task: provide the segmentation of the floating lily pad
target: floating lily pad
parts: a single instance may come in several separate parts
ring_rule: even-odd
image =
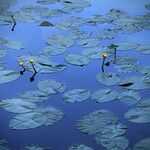
[[[6,54],[6,50],[2,49],[0,49],[0,58],[1,58],[5,57],[7,53]]]
[[[7,111],[15,113],[25,113],[30,112],[36,108],[36,105],[32,103],[24,101],[20,99],[15,98],[13,99],[8,99],[0,101],[0,107]]]
[[[150,146],[150,138],[146,138],[139,141],[139,142],[134,145],[134,150],[149,150]]]
[[[9,149],[8,144],[6,140],[4,139],[0,139],[0,149],[3,150],[10,150],[10,147]]]
[[[62,48],[66,47],[67,47],[67,48],[72,46],[74,44],[74,40],[69,37],[58,34],[55,34],[49,37],[47,43],[49,44],[47,45],[55,46],[53,45],[60,47],[64,47]]]
[[[75,29],[77,28],[75,27],[78,27],[84,24],[85,22],[85,20],[79,17],[69,17],[71,18],[64,19],[60,21],[60,22],[56,24],[56,28],[57,27],[64,30]]]
[[[128,90],[124,91],[122,93],[118,94],[118,98],[117,96],[118,100],[121,100],[123,102],[129,104],[127,105],[131,105],[137,103],[138,103],[141,98],[141,96],[136,92],[132,90]]]
[[[44,5],[47,5],[55,3],[61,1],[59,0],[37,0],[37,3]]]
[[[91,99],[96,102],[101,103],[111,101],[116,99],[118,94],[116,93],[118,92],[112,92],[111,89],[106,89],[102,90],[99,90],[95,92],[92,94]]]
[[[4,69],[5,69],[5,63],[0,61],[0,71]]]
[[[40,148],[42,147],[31,145],[33,146],[27,146],[22,150],[52,150],[49,148]]]
[[[123,137],[119,137],[111,138],[113,137],[102,138],[96,137],[96,141],[99,145],[100,144],[108,150],[126,150],[127,146],[128,148],[129,143],[127,139]]]
[[[47,126],[52,125],[56,123],[63,118],[63,113],[61,111],[51,107],[48,107],[44,108],[38,108],[31,112],[23,114],[20,114],[16,116],[10,121],[9,125],[10,129],[29,129],[38,127],[42,125],[43,125]]]
[[[116,44],[118,45],[117,50],[119,50],[123,51],[137,49],[139,46],[140,45],[135,43],[129,42],[125,42],[121,43]]]
[[[85,116],[77,122],[77,127],[81,132],[86,133],[90,135],[96,135],[102,131],[104,127],[108,125],[108,124],[112,124],[117,122],[118,120],[118,119],[113,113],[108,110],[102,109],[103,110],[98,110],[93,112],[88,115]]]
[[[44,79],[40,81],[39,81],[37,85],[37,86],[39,90],[48,94],[55,94],[60,93],[65,91],[66,87],[64,84],[55,80]]]
[[[27,91],[20,94],[19,95],[20,98],[25,101],[30,102],[39,102],[44,101],[49,99],[49,95],[43,92],[36,90],[38,91]]]
[[[130,77],[122,79],[119,84],[119,86],[120,86],[127,89],[136,90],[149,89],[150,88],[150,84],[149,83],[145,83],[144,80],[144,78],[139,76],[133,76],[135,77]]]
[[[141,110],[148,111],[150,112],[150,99],[143,99],[145,100],[141,100],[138,104],[138,106]]]
[[[83,101],[89,98],[91,94],[90,95],[90,91],[82,89],[76,89],[74,90],[68,91],[64,93],[63,97],[64,101],[72,103],[70,102],[78,102]]]
[[[91,59],[100,59],[102,55],[103,52],[101,47],[92,47],[94,48],[89,48],[84,50],[83,53],[83,55]]]
[[[136,123],[150,123],[150,111],[145,111],[139,108],[134,108],[136,109],[131,109],[126,112],[128,113],[125,113],[125,119],[126,119],[131,122]]]
[[[49,27],[52,26],[50,27],[55,26],[53,24],[47,21],[42,22],[39,26],[44,27]]]
[[[6,25],[10,25],[13,24],[13,21],[10,15],[0,15],[0,26]]]
[[[6,83],[11,82],[18,79],[20,77],[20,73],[12,70],[0,70],[0,83]]]
[[[102,84],[106,85],[107,86],[111,86],[116,84],[120,82],[121,79],[120,79],[119,75],[112,73],[100,73],[102,74],[98,74],[96,77],[97,81],[101,83]]]
[[[150,10],[150,4],[146,4],[148,5],[145,5],[145,8],[149,10]]]
[[[77,144],[72,146],[67,150],[94,150],[90,147],[86,146],[82,144]]]
[[[96,47],[100,45],[100,40],[97,38],[87,38],[85,39],[80,39],[78,43],[79,45],[80,46],[84,48],[91,48]]]
[[[81,66],[88,65],[90,63],[89,59],[85,56],[77,54],[68,54],[65,56],[65,60],[69,63],[73,65]]]
[[[144,45],[140,46],[137,50],[139,52],[143,54],[150,54],[150,45]]]
[[[8,48],[13,49],[20,50],[24,48],[24,44],[17,42],[4,38],[0,38],[0,45],[2,45]]]

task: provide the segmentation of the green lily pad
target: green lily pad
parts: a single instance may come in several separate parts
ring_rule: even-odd
[[[127,105],[132,105],[138,103],[140,101],[141,97],[138,93],[132,90],[127,90],[125,91],[121,92],[123,93],[118,94],[118,95],[117,99],[123,102],[129,104]]]
[[[96,141],[97,143],[102,145],[102,146],[106,148],[106,150],[126,150],[127,146],[128,148],[129,143],[127,139],[123,137],[119,137],[111,138],[112,137],[102,138],[96,137]]]
[[[140,45],[135,43],[129,42],[124,42],[116,44],[118,45],[117,50],[119,50],[123,51],[137,49],[139,46]]]
[[[20,94],[19,93],[19,97],[23,100],[27,102],[39,102],[44,101],[49,99],[49,95],[43,92],[37,90],[35,91],[27,91]]]
[[[139,52],[143,54],[150,54],[150,45],[142,45],[136,50]]]
[[[144,77],[136,76],[131,77],[125,78],[120,81],[119,86],[120,86],[126,89],[136,90],[149,89],[150,88],[150,84],[145,82],[144,81]],[[129,84],[130,84],[129,86],[125,86]]]
[[[18,50],[20,50],[24,48],[24,44],[20,43],[21,42],[17,42],[4,38],[0,38],[0,45],[2,45],[6,47],[7,48]]]
[[[111,101],[116,99],[118,94],[116,93],[118,92],[112,92],[111,89],[106,89],[102,90],[99,90],[95,92],[92,94],[91,99],[96,102],[101,103]]]
[[[12,70],[0,70],[0,83],[6,83],[11,82],[18,79],[20,77],[20,73]]]
[[[125,120],[126,118],[129,122],[138,123],[150,123],[150,111],[145,111],[139,108],[133,108],[135,109],[131,109],[126,112],[124,116],[125,116]]]
[[[2,49],[0,49],[0,58],[4,58],[5,57],[7,53],[6,54],[6,50]]]
[[[70,149],[67,150],[93,150],[93,148],[87,146],[82,144],[77,144],[75,145],[74,145],[68,148]]]
[[[88,115],[85,116],[77,122],[77,127],[81,132],[86,133],[90,135],[96,135],[102,131],[104,127],[108,125],[109,124],[113,124],[117,122],[118,120],[118,119],[113,113],[108,110],[102,109],[103,110],[98,110],[93,112]]]
[[[149,150],[150,146],[150,138],[146,138],[139,141],[139,142],[134,145],[134,150]]]
[[[79,45],[80,46],[84,48],[91,48],[96,47],[100,45],[100,40],[97,38],[87,38],[85,39],[80,39],[78,43]]]
[[[107,86],[112,86],[119,83],[121,79],[120,79],[119,75],[112,73],[100,73],[102,74],[98,74],[96,77],[97,81],[101,83],[102,84],[106,85]]]
[[[49,107],[45,107],[47,108],[38,108],[34,110],[31,112],[23,114],[20,114],[16,116],[10,121],[9,126],[10,129],[29,129],[38,127],[42,125],[43,125],[47,126],[52,125],[56,123],[62,119],[63,117],[63,113],[59,110],[55,108]]]
[[[82,89],[73,89],[75,90],[68,91],[64,93],[63,97],[64,101],[72,103],[73,102],[78,102],[83,101],[89,98],[91,94],[90,91]]]
[[[67,54],[65,57],[66,62],[68,62],[70,64],[80,66],[88,65],[90,63],[89,59],[85,56],[77,54]]]
[[[60,93],[65,91],[66,87],[64,84],[55,80],[44,79],[40,81],[39,81],[37,85],[37,86],[39,90],[48,94],[55,94]]]
[[[36,105],[32,103],[24,101],[21,99],[13,98],[15,99],[8,99],[0,101],[0,107],[7,111],[15,113],[25,113],[30,112],[36,108]]]

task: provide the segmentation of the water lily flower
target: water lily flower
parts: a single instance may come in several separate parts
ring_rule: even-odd
[[[25,67],[22,65],[24,65],[24,61],[22,60],[18,62],[20,63],[19,64],[23,69],[24,70],[20,71],[20,73],[22,76],[25,71]]]
[[[29,61],[32,66],[32,67],[34,71],[34,75],[33,73],[32,77],[30,77],[30,82],[33,82],[34,80],[34,78],[37,73],[37,72],[34,65],[35,65],[35,63],[34,59],[30,58]]]
[[[103,58],[107,58],[108,57],[107,53],[103,53],[102,56]]]
[[[20,62],[19,60],[19,65],[22,66],[23,66],[24,62],[21,60]]]
[[[35,64],[35,63],[34,59],[30,58],[29,61],[31,64]]]

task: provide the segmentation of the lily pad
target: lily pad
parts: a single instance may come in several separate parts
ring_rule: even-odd
[[[9,25],[13,24],[13,21],[10,15],[0,15],[0,26]]]
[[[138,108],[142,109],[140,110],[149,111],[150,113],[150,99],[143,99],[145,100],[141,100],[138,104]]]
[[[0,83],[6,83],[11,82],[18,79],[20,77],[20,73],[12,70],[0,70]]]
[[[42,5],[46,5],[53,4],[60,1],[61,0],[37,0],[37,4],[38,3]]]
[[[90,63],[89,59],[85,56],[77,54],[67,54],[65,57],[66,62],[68,62],[70,64],[80,66],[88,65]]]
[[[20,114],[16,116],[10,121],[9,126],[10,129],[29,129],[38,127],[42,125],[43,125],[47,126],[52,125],[56,123],[62,119],[63,117],[63,113],[59,110],[55,108],[49,107],[45,107],[47,108],[38,108],[31,112],[23,114]]]
[[[77,127],[81,132],[86,133],[90,135],[96,135],[102,131],[104,127],[108,125],[108,124],[112,124],[117,122],[118,120],[118,119],[113,113],[108,110],[102,109],[103,110],[98,110],[93,112],[88,115],[85,116],[77,122]]]
[[[0,101],[0,107],[7,111],[15,113],[25,113],[30,112],[36,108],[36,105],[32,103],[24,101],[21,99],[13,98],[15,99],[8,99]]]
[[[132,90],[128,90],[124,91],[122,93],[118,94],[118,95],[117,99],[122,101],[123,102],[129,104],[127,105],[132,105],[138,103],[140,101],[141,97],[138,93]]]
[[[149,150],[150,146],[150,138],[146,138],[139,141],[139,142],[134,145],[134,150]]]
[[[4,38],[0,38],[0,45],[2,45],[6,47],[7,48],[18,50],[20,50],[24,48],[24,44],[20,43],[21,42],[17,42]]]
[[[150,45],[142,45],[136,50],[139,52],[143,54],[150,54]]]
[[[69,91],[68,91],[64,93],[63,97],[64,101],[72,103],[73,102],[78,102],[83,101],[89,98],[91,94],[90,95],[90,91],[82,89],[77,89]]]
[[[0,49],[0,58],[4,58],[5,57],[7,53],[6,54],[6,50],[2,49]]]
[[[150,4],[146,4],[148,5],[145,5],[145,8],[149,10],[150,10]]]
[[[50,27],[55,26],[53,24],[47,21],[42,22],[39,26],[44,27],[49,27],[52,26]]]
[[[118,45],[117,50],[119,50],[123,51],[137,49],[139,46],[140,45],[135,43],[129,42],[125,42],[121,43],[115,44]]]
[[[96,102],[101,103],[111,101],[116,99],[118,94],[116,93],[118,92],[112,92],[111,89],[106,89],[102,90],[99,90],[95,92],[92,94],[91,99]]]
[[[120,79],[119,75],[112,73],[100,73],[102,74],[98,74],[96,77],[97,81],[101,83],[102,84],[106,85],[107,86],[112,86],[119,83],[121,79]]]
[[[44,79],[40,81],[39,81],[37,85],[37,86],[39,90],[48,94],[55,94],[60,93],[65,91],[66,87],[64,84],[55,80]]]
[[[94,150],[92,148],[82,144],[77,144],[72,146],[67,150]]]
[[[31,145],[33,146],[27,146],[22,150],[52,150],[49,148],[44,148],[37,146]]]
[[[23,100],[27,102],[39,102],[44,101],[49,99],[49,95],[43,92],[37,90],[35,91],[27,91],[20,94],[19,93],[19,97]]]
[[[0,149],[3,150],[10,150],[10,147],[9,149],[8,144],[6,140],[4,139],[0,139]]]
[[[150,111],[145,111],[139,108],[134,108],[136,109],[131,109],[126,112],[125,115],[125,120],[126,118],[129,122],[138,123],[150,123]]]

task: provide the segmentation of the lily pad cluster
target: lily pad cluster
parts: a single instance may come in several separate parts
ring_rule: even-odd
[[[109,150],[111,149],[116,150],[121,150],[119,149],[125,150],[128,146],[129,142],[128,141],[124,136],[125,132],[126,134],[127,127],[119,122],[118,119],[115,114],[108,110],[102,109],[103,110],[98,110],[93,112],[88,115],[87,115],[80,119],[77,123],[77,128],[82,132],[91,135],[95,136],[95,139],[97,143],[102,145],[104,147]]]

